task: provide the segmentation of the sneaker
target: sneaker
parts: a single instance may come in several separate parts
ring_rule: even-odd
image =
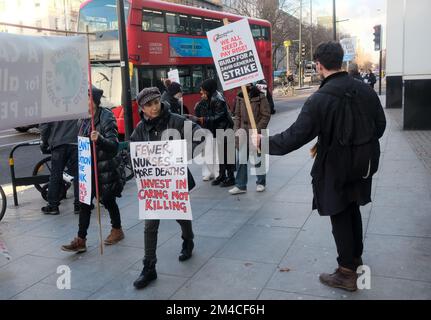
[[[227,187],[234,186],[235,184],[235,179],[233,178],[226,178],[225,180],[221,182],[220,187]]]
[[[248,191],[239,188],[235,186],[235,187],[229,190],[229,193],[232,195],[242,194],[247,192]]]
[[[45,214],[53,215],[57,215],[61,212],[59,212],[59,208],[58,206],[48,205],[46,206],[41,208],[41,211]]]
[[[203,176],[203,181],[209,181],[215,178],[214,177],[213,175],[206,175],[208,176]]]
[[[86,252],[87,249],[86,244],[86,239],[82,239],[82,238],[77,237],[68,245],[63,245],[61,248],[61,250],[69,252],[74,252],[79,253]]]
[[[265,191],[265,186],[263,185],[257,185],[256,190],[257,192],[261,192]]]
[[[79,214],[80,212],[80,204],[74,204],[74,212],[75,214]]]

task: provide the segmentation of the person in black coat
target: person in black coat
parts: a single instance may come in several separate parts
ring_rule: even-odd
[[[97,163],[99,190],[99,194],[101,202],[108,211],[110,216],[112,227],[110,235],[103,242],[107,245],[115,244],[124,238],[124,234],[121,225],[120,211],[116,202],[116,197],[120,197],[125,183],[125,175],[121,157],[118,153],[118,132],[116,120],[111,110],[100,106],[100,100],[104,91],[93,86],[92,90],[92,94],[94,105],[94,120],[95,130],[91,131],[91,118],[78,121],[79,130],[77,135],[91,138],[90,140],[96,142]],[[91,209],[95,206],[81,203],[79,215],[79,227],[78,236],[68,245],[62,245],[61,250],[71,252],[86,252],[86,240],[87,232],[90,222]],[[92,172],[92,200],[95,195],[95,178],[93,166],[91,166]],[[89,114],[91,114],[90,101],[89,103]]]
[[[213,79],[206,79],[201,86],[201,97],[208,102],[208,112],[206,116],[197,119],[200,124],[212,132],[213,136],[217,138],[217,145],[219,164],[219,175],[212,183],[212,185],[219,185],[223,187],[233,186],[235,183],[234,170],[235,172],[235,160],[233,163],[229,163],[228,158],[228,149],[233,150],[233,154],[235,154],[235,148],[228,148],[227,142],[227,138],[220,139],[216,135],[217,129],[233,129],[234,124],[231,116],[229,112],[228,106],[222,94],[217,91],[217,82]]]
[[[365,77],[366,82],[374,89],[374,86],[376,83],[377,82],[375,74],[373,73],[371,69],[370,70],[369,68],[368,73]]]
[[[349,66],[348,71],[349,75],[355,79],[359,80],[359,81],[363,82],[363,79],[360,73],[359,74],[358,65],[355,63],[350,63]]]
[[[164,91],[161,97],[161,102],[169,104],[169,108],[172,113],[181,114],[185,114],[189,113],[187,107],[183,105],[183,112],[181,112],[181,106],[183,103],[182,98],[183,94],[182,89],[180,84],[176,82],[171,82],[171,80],[167,79],[166,78],[165,83],[166,91]]]
[[[365,205],[371,201],[371,177],[354,182],[343,186],[337,185],[337,171],[326,159],[331,141],[332,124],[334,120],[335,111],[341,99],[336,96],[323,92],[326,86],[338,87],[340,92],[345,92],[350,84],[357,91],[359,104],[363,110],[374,122],[375,127],[374,140],[374,153],[378,158],[380,151],[378,139],[382,137],[386,124],[384,112],[379,99],[374,90],[369,86],[359,81],[353,80],[347,73],[340,71],[344,54],[341,45],[337,42],[323,43],[317,47],[314,57],[319,74],[324,78],[319,90],[309,97],[305,103],[295,123],[285,131],[269,138],[269,154],[274,155],[285,155],[312,141],[316,137],[318,136],[317,153],[311,173],[314,198],[313,203],[313,209],[317,209],[321,216],[330,216],[333,230],[333,234],[337,248],[339,268],[332,274],[320,274],[320,281],[327,285],[353,291],[357,289],[356,282],[357,277],[356,270],[362,263],[363,241],[361,216],[359,206]],[[258,144],[261,136],[253,137],[253,143]]]
[[[170,112],[169,108],[159,100],[161,96],[159,89],[154,87],[144,89],[138,94],[137,100],[140,110],[141,120],[133,132],[130,139],[132,141],[161,141],[164,130],[175,129],[181,134],[181,138],[185,139],[184,126],[187,118],[177,114]],[[157,278],[157,274],[155,268],[157,260],[156,253],[158,231],[160,220],[145,220],[145,256],[143,261],[144,267],[139,277],[134,283],[135,288],[140,289],[146,287],[149,283]],[[178,260],[183,261],[191,258],[194,245],[193,239],[194,237],[191,220],[177,220],[181,227],[183,241],[182,250]],[[193,189],[195,183],[190,172],[188,171],[188,184],[189,191]],[[197,124],[192,124],[192,135],[200,128]],[[193,149],[201,142],[188,141],[193,144]]]

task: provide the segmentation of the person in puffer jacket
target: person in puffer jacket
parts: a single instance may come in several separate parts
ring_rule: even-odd
[[[160,101],[161,97],[160,90],[156,87],[145,88],[138,94],[137,99],[142,119],[137,126],[131,136],[131,141],[161,141],[164,130],[175,129],[180,133],[182,139],[186,138],[184,131],[184,125],[187,120],[185,117],[171,112],[165,103]],[[133,284],[136,289],[142,289],[157,278],[156,265],[157,259],[156,255],[158,231],[160,220],[145,220],[144,243],[145,241],[145,256],[143,262],[144,267],[140,275]],[[182,232],[181,236],[183,241],[181,253],[179,257],[180,262],[191,258],[194,245],[193,239],[194,237],[191,220],[177,220],[181,227]],[[188,188],[190,192],[195,185],[193,177],[188,170]],[[195,122],[192,126],[192,136],[200,127]],[[193,144],[193,149],[202,142],[195,141],[187,141]]]
[[[110,109],[100,107],[100,100],[104,91],[93,86],[92,91],[94,106],[94,118],[95,130],[91,131],[91,118],[78,121],[79,132],[78,135],[87,137],[96,142],[97,162],[99,190],[99,194],[101,202],[108,211],[110,216],[112,227],[110,235],[103,241],[107,245],[112,245],[122,240],[124,236],[121,225],[120,211],[116,202],[116,197],[120,197],[125,183],[125,175],[121,157],[118,153],[118,145],[119,145],[117,124],[114,116]],[[79,214],[79,229],[77,237],[68,245],[62,245],[61,250],[71,252],[86,252],[86,240],[87,232],[90,222],[91,209],[95,206],[81,203],[81,208]],[[94,170],[92,164],[92,200],[95,195],[95,179]],[[91,114],[90,101],[89,103],[89,114]]]

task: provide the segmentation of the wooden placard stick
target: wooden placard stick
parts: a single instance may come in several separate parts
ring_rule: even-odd
[[[257,133],[257,128],[253,112],[252,111],[251,103],[249,97],[246,86],[242,85],[241,88],[243,95],[247,111],[251,126],[254,131],[255,129],[255,133]],[[224,17],[223,22],[225,26],[229,24],[229,22],[227,18],[225,18]],[[258,152],[260,152],[260,148],[258,148]]]
[[[99,191],[98,176],[97,163],[97,159],[96,142],[92,142],[93,156],[93,164],[95,180],[97,214],[99,229],[100,252],[103,256],[103,246],[101,220],[100,204]],[[90,98],[91,120],[91,130],[93,131],[95,130],[94,111],[94,106],[92,92],[92,79],[91,75],[90,54],[90,47],[88,31],[88,26],[86,27],[87,35],[88,57],[89,64],[88,62],[89,87]]]

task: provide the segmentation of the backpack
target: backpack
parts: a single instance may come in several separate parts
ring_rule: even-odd
[[[358,92],[353,85],[354,81],[352,78],[345,91],[336,86],[326,85],[319,91],[338,97],[339,103],[336,108],[331,129],[329,148],[326,157],[326,165],[332,167],[332,172],[336,173],[336,185],[341,188],[346,185],[367,179],[372,177],[377,170],[380,154],[376,148],[377,140],[375,136],[375,132],[376,128],[374,120],[366,111],[361,104]]]

